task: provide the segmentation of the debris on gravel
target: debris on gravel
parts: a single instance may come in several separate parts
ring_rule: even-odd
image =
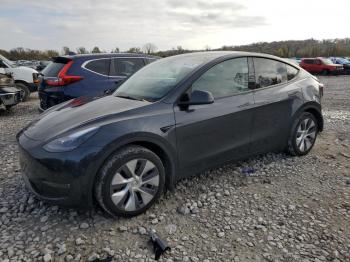
[[[282,153],[272,153],[252,158],[242,162],[229,164],[181,181],[177,184],[174,193],[167,192],[160,201],[144,214],[130,219],[121,218],[115,219],[109,218],[98,208],[91,211],[69,209],[50,205],[40,200],[26,189],[21,177],[15,134],[37,116],[38,99],[32,95],[29,101],[18,105],[8,112],[0,110],[0,261],[92,261],[112,256],[114,261],[154,261],[154,254],[148,243],[148,231],[155,230],[171,247],[171,251],[161,256],[160,261],[350,261],[350,137],[350,76],[320,77],[325,86],[324,107],[325,129],[319,136],[312,151],[304,157],[291,157]],[[242,172],[242,170],[254,170],[254,172]]]

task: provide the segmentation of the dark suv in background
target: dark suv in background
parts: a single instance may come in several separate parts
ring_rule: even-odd
[[[40,107],[41,111],[45,110],[55,105],[71,99],[83,96],[90,97],[99,97],[111,93],[116,90],[119,85],[127,78],[144,66],[157,59],[157,57],[140,54],[117,53],[115,54],[94,54],[82,55],[62,56],[53,58],[53,62],[46,67],[41,73],[39,88]]]

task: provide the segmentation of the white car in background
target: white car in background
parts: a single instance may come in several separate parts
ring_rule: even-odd
[[[3,68],[7,73],[11,73],[15,81],[16,87],[22,90],[22,101],[26,101],[29,97],[31,92],[33,92],[37,91],[37,87],[39,82],[38,74],[39,75],[37,71],[31,68],[22,66],[16,66],[15,63],[0,55],[0,68]]]

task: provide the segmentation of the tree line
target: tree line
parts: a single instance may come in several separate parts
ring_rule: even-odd
[[[231,46],[223,46],[220,48],[212,49],[208,46],[201,50],[193,50],[185,49],[181,46],[174,47],[171,50],[159,51],[155,44],[151,43],[148,43],[141,47],[132,47],[127,50],[122,51],[117,47],[109,51],[103,50],[96,46],[93,49],[89,50],[84,47],[79,47],[73,50],[68,47],[63,47],[61,51],[53,50],[47,50],[43,51],[39,50],[27,49],[20,47],[12,49],[8,51],[0,49],[0,53],[11,60],[48,60],[52,57],[60,55],[77,54],[100,53],[117,53],[121,52],[134,53],[144,53],[164,57],[191,52],[216,50],[237,51],[243,51],[265,53],[275,55],[282,57],[313,57],[346,56],[350,56],[350,38],[343,39],[335,39],[317,40],[313,39],[301,40],[277,41],[271,42],[260,42],[247,45]]]

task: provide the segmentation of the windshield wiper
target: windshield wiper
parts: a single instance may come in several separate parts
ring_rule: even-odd
[[[117,97],[133,100],[142,101],[142,99],[139,99],[131,96],[125,95],[119,95],[115,96]]]

